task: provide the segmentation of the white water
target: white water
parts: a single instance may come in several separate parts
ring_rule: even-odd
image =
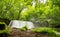
[[[33,23],[31,22],[25,21],[13,20],[12,20],[9,25],[9,27],[14,28],[21,28],[25,26],[29,27],[28,28],[28,29],[35,28]]]

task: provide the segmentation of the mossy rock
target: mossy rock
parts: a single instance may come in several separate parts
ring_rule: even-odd
[[[5,30],[7,26],[4,22],[0,22],[0,30]]]
[[[10,33],[10,28],[5,24],[7,23],[1,22],[0,23],[0,34],[5,33]]]

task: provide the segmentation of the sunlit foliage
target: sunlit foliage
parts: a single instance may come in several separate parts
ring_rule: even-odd
[[[42,18],[44,20],[47,19],[46,21],[48,21],[50,23],[58,24],[60,22],[60,17],[59,16],[60,16],[60,0],[0,0],[0,18],[6,18],[6,19],[10,19],[10,20],[25,20],[25,21],[37,21],[40,22]],[[48,20],[49,20],[49,21]]]

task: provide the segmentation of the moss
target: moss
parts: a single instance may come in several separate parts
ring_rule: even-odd
[[[56,35],[55,31],[56,32],[54,29],[45,27],[43,27],[39,28],[31,29],[32,32],[36,32],[44,34],[48,33],[51,37],[55,36]]]
[[[0,30],[0,34],[5,33],[9,34],[10,33],[10,29],[8,27],[4,30]]]
[[[27,30],[27,26],[25,26],[21,28],[18,28],[23,31],[26,31]]]
[[[55,31],[60,32],[60,28],[54,28]]]
[[[9,34],[10,32],[10,28],[5,24],[7,23],[1,22],[0,23],[0,24],[4,24],[5,25],[5,29],[4,30],[0,30],[0,34],[5,33]]]
[[[58,33],[56,37],[60,37],[60,33],[59,35]]]

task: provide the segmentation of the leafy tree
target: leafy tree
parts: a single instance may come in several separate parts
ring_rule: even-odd
[[[31,21],[35,22],[34,21],[40,22],[43,21],[47,21],[51,24],[55,24],[53,23],[58,24],[59,24],[60,20],[60,16],[59,18],[60,14],[60,0],[0,0],[0,18],[5,18],[11,20],[20,20]]]

